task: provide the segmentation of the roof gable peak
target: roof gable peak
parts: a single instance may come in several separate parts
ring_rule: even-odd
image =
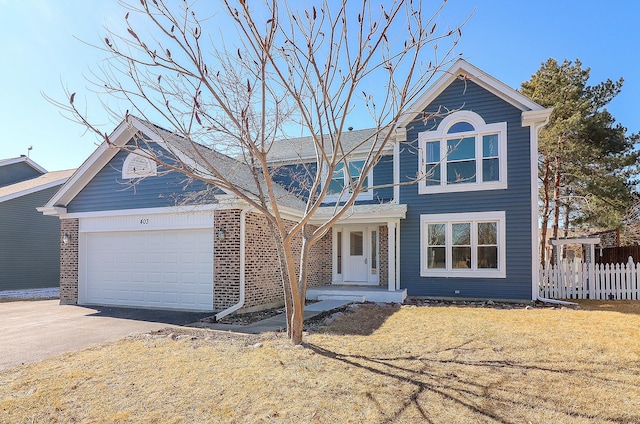
[[[516,90],[512,88],[485,72],[463,59],[458,59],[423,93],[416,100],[407,110],[407,114],[398,122],[398,127],[403,127],[407,125],[442,93],[450,84],[459,79],[471,81],[524,112],[542,110],[546,109],[533,101]]]

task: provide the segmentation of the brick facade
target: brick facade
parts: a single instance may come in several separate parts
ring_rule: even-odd
[[[78,253],[79,219],[62,219],[60,225],[60,297],[60,304],[78,304]],[[69,236],[66,245],[63,241],[65,235]]]
[[[225,233],[224,240],[220,241],[216,237],[214,241],[214,310],[223,310],[239,302],[240,280],[240,209],[236,210],[219,210],[215,211],[214,220],[214,234],[218,234],[218,230],[223,229]]]
[[[284,303],[283,292],[283,282],[277,250],[265,217],[257,213],[247,213],[245,220],[246,231],[245,250],[245,302],[242,310],[255,310]],[[215,309],[226,309],[239,301],[239,235],[237,240],[233,237],[225,248],[218,241],[214,261],[214,291]],[[329,233],[312,247],[309,268],[308,287],[331,283],[331,234]],[[239,234],[239,210],[235,211],[221,211],[221,216],[216,215],[216,226],[223,225],[230,225],[228,218],[237,216],[237,225]],[[299,258],[301,247],[301,236],[295,241],[294,250],[294,258]],[[224,275],[218,270],[227,270],[232,275]],[[225,254],[218,254],[218,249],[223,249]],[[220,218],[228,220],[221,222]]]
[[[247,213],[246,218],[245,263],[245,305],[242,310],[253,310],[284,304],[282,281],[276,247],[264,217],[256,213]],[[214,244],[214,310],[221,311],[239,302],[240,288],[240,209],[232,210],[216,210],[214,217],[214,235],[220,228],[224,230],[224,239],[219,241],[216,235]],[[78,238],[79,219],[65,219],[61,221],[60,253],[60,304],[78,304]],[[325,237],[313,246],[309,266],[308,287],[331,284],[332,270],[331,266],[332,250],[332,239],[330,231]],[[298,238],[294,248],[295,259],[299,258],[302,238]],[[65,234],[69,236],[69,242],[64,244],[62,240]]]

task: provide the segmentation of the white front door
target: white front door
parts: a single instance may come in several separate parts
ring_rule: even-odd
[[[377,227],[371,226],[346,226],[341,229],[342,252],[345,252],[341,255],[343,274],[342,283],[351,284],[372,284],[374,285],[378,283],[377,272],[378,252]]]

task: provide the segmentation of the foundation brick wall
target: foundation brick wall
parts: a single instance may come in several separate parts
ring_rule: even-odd
[[[224,240],[220,241],[215,235],[214,246],[214,309],[219,311],[227,308],[239,302],[240,280],[240,209],[237,210],[216,210],[214,217],[214,235],[222,228],[225,233]]]
[[[330,285],[332,282],[332,232],[330,229],[325,236],[314,245],[311,250],[311,259],[309,262],[309,272],[307,286],[309,287],[313,287],[325,285]]]
[[[78,304],[78,253],[79,219],[63,219],[60,223],[60,304]],[[65,234],[69,236],[68,244],[63,243],[63,238]]]
[[[258,309],[263,305],[284,304],[282,277],[278,255],[273,238],[265,217],[256,213],[250,213],[246,215],[245,278],[245,309]],[[310,253],[308,287],[322,285],[331,283],[331,234],[329,233],[313,246]],[[296,260],[300,257],[301,249],[301,236],[295,240],[293,253]],[[215,280],[217,285],[220,280]],[[290,226],[295,225],[291,221]]]

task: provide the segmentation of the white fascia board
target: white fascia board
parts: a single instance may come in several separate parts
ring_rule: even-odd
[[[550,116],[553,111],[553,108],[544,108],[546,109],[526,111],[522,112],[522,127],[540,125],[545,125],[548,121]]]
[[[239,202],[230,200],[213,204],[186,206],[179,206],[129,209],[111,210],[69,213],[61,217],[66,219],[71,218],[90,218],[141,215],[141,214],[152,215],[180,213],[189,213],[219,210],[238,209],[242,209],[242,204]]]
[[[398,126],[404,127],[413,121],[416,115],[421,112],[434,101],[436,97],[444,91],[453,81],[462,76],[523,111],[536,110],[542,110],[544,108],[527,97],[495,78],[469,63],[463,59],[459,59],[437,79],[435,83],[431,86],[409,107],[406,116],[398,122]]]
[[[358,205],[350,207],[342,217],[336,222],[341,224],[350,223],[373,223],[386,222],[390,220],[405,219],[406,217],[407,206],[404,204],[400,205],[394,204],[386,205]],[[334,216],[334,211],[338,211],[341,207],[326,206],[319,209],[311,218],[310,223],[315,224],[319,224],[325,222]]]
[[[106,141],[100,144],[89,157],[66,182],[62,187],[48,202],[44,207],[51,207],[63,205],[66,206],[120,150],[117,148],[123,145],[130,140],[134,133],[129,123],[124,121],[110,134],[109,139],[116,147],[110,146]]]
[[[20,197],[37,192],[42,190],[61,185],[65,182],[67,178],[63,178],[55,181],[49,182],[49,183],[34,187],[17,192],[0,197],[0,203]]]
[[[61,207],[57,207],[53,206],[55,207],[40,207],[36,208],[36,210],[44,215],[49,216],[58,216],[61,220],[66,214],[66,208]]]
[[[3,161],[2,166],[12,165],[17,163],[24,162],[30,166],[34,169],[44,174],[48,172],[47,170],[28,157],[26,156],[19,156],[21,157],[14,158],[10,160]]]

